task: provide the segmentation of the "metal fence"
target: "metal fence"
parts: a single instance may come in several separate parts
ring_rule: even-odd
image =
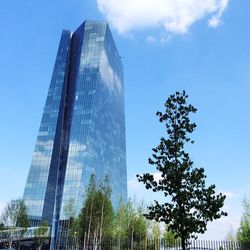
[[[57,246],[55,250],[182,250],[181,243],[180,241],[171,241],[171,242],[163,240],[145,240],[134,242],[124,240],[118,241],[120,240],[110,240],[100,243],[83,244],[82,242],[70,242],[64,246]],[[235,241],[214,241],[198,240],[194,240],[189,242],[186,247],[186,250],[250,250],[250,246],[243,245],[239,242]]]

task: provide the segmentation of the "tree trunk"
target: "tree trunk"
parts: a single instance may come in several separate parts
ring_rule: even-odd
[[[11,229],[10,234],[9,247],[8,249],[11,249],[13,240],[12,237],[13,239],[13,232]]]
[[[90,211],[89,228],[88,226],[87,244],[88,245],[89,244],[90,232],[92,220],[92,216],[93,204],[94,197],[92,196],[91,204]]]
[[[133,250],[133,237],[134,231],[134,227],[132,226],[131,239],[131,250]]]
[[[83,250],[87,249],[86,248],[86,230],[84,233],[84,238],[83,245],[84,243]]]
[[[104,212],[104,198],[103,196],[102,205],[101,217],[100,230],[100,235],[99,239],[100,245],[100,250],[101,250],[102,235],[103,226]]]
[[[7,249],[11,249],[12,245],[12,235],[11,238],[9,242],[9,248]]]
[[[186,250],[186,239],[183,237],[181,237],[181,240],[182,250]]]
[[[121,239],[122,238],[118,237],[118,250],[120,250],[121,244]]]
[[[97,231],[94,232],[93,246],[94,248],[92,249],[97,250],[98,242],[98,228]]]

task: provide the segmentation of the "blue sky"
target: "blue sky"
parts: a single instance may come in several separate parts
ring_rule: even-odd
[[[164,102],[172,92],[185,89],[189,95],[190,102],[199,109],[193,120],[199,125],[193,135],[195,143],[189,150],[196,167],[201,166],[205,168],[208,184],[216,184],[217,190],[222,191],[228,195],[224,210],[230,213],[228,217],[209,225],[208,232],[201,238],[212,239],[224,239],[230,228],[237,229],[242,211],[241,202],[244,196],[250,197],[250,157],[250,136],[249,132],[250,122],[250,34],[249,25],[250,1],[246,0],[115,0],[78,0],[64,1],[2,0],[0,11],[0,69],[0,102],[1,112],[0,135],[0,171],[1,175],[0,188],[0,206],[13,198],[22,196],[46,97],[60,37],[62,29],[74,30],[86,19],[108,20],[117,46],[123,59],[125,74],[128,186],[130,195],[150,202],[155,198],[151,193],[147,193],[141,185],[136,182],[135,174],[147,171],[154,173],[155,169],[147,165],[147,160],[151,155],[151,148],[159,144],[159,139],[165,132],[155,115],[157,110],[162,110]]]

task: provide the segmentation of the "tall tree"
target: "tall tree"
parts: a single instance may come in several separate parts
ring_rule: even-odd
[[[14,243],[20,245],[20,241],[23,237],[29,225],[27,211],[27,209],[22,199],[15,199],[17,200],[12,200],[5,206],[1,215],[1,222],[5,225],[6,231],[5,230],[6,236],[6,238],[8,242],[7,246],[10,250]]]
[[[215,195],[215,185],[211,185],[206,189],[205,182],[204,168],[194,168],[193,163],[190,159],[189,155],[185,150],[185,145],[189,142],[194,143],[188,136],[194,131],[196,124],[191,122],[189,116],[198,110],[187,102],[188,95],[184,92],[177,92],[169,97],[165,103],[165,112],[156,112],[159,117],[159,121],[165,125],[167,134],[167,138],[162,137],[158,146],[153,149],[153,155],[149,160],[149,164],[154,165],[161,175],[160,181],[155,180],[153,174],[147,173],[141,175],[137,175],[139,182],[143,182],[146,188],[151,189],[155,192],[163,192],[166,197],[165,203],[161,204],[156,200],[154,205],[149,206],[149,213],[145,215],[149,219],[154,219],[157,221],[163,222],[168,225],[169,230],[173,230],[181,239],[182,243],[182,249],[186,250],[187,241],[197,233],[204,233],[207,228],[207,222],[216,219],[227,214],[220,210],[223,206],[226,197],[221,194]]]
[[[237,232],[237,240],[241,242],[241,244],[247,248],[250,248],[250,202],[248,199],[244,198],[243,203],[243,213],[241,217],[240,227],[239,228]]]

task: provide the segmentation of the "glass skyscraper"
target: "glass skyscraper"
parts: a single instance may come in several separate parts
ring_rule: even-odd
[[[39,131],[23,197],[28,210],[28,214],[34,227],[42,220],[52,225],[52,233],[56,234],[60,222],[68,219],[63,212],[63,208],[67,201],[74,199],[78,213],[83,205],[84,191],[91,175],[95,174],[97,179],[102,179],[108,174],[112,191],[111,197],[113,205],[117,207],[119,200],[127,198],[126,146],[125,139],[124,90],[123,77],[123,66],[109,28],[106,22],[86,21],[74,32],[63,30],[61,38],[51,81]]]

